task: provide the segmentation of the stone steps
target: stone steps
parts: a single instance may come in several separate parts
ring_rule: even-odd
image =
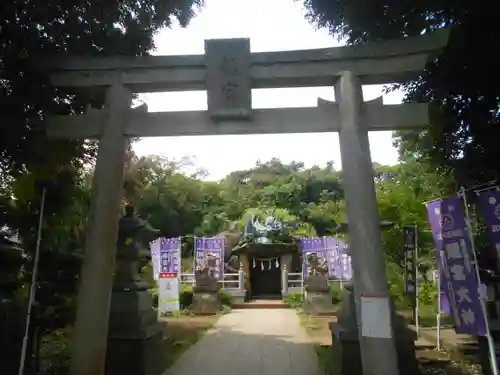
[[[235,309],[287,309],[291,308],[289,304],[281,300],[262,300],[257,299],[239,304],[233,304],[232,308]]]

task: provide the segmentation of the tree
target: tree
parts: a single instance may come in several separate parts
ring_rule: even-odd
[[[428,165],[417,160],[408,158],[404,162],[392,167],[382,166],[378,168],[391,176],[379,181],[376,185],[379,214],[381,219],[397,223],[395,227],[383,232],[383,242],[387,258],[399,265],[403,260],[403,226],[408,225],[417,225],[420,229],[420,252],[422,257],[429,255],[433,258],[434,246],[432,235],[426,229],[428,225],[427,211],[424,202],[439,198],[452,191],[448,190],[450,177],[432,170]]]
[[[50,54],[107,55],[146,55],[153,47],[153,36],[155,31],[171,24],[171,14],[177,17],[184,26],[194,14],[192,6],[201,4],[201,0],[175,0],[158,2],[153,0],[131,1],[101,1],[98,6],[83,1],[61,2],[26,1],[4,1],[0,7],[0,28],[2,32],[0,38],[0,77],[3,89],[0,95],[0,110],[3,136],[0,142],[1,168],[3,174],[17,172],[23,169],[27,163],[38,160],[49,161],[53,155],[49,152],[53,147],[48,147],[43,132],[43,120],[46,112],[63,113],[80,112],[86,105],[100,105],[102,98],[98,96],[82,95],[75,96],[47,84],[46,77],[39,75],[37,64],[39,58]],[[57,162],[86,154],[87,149],[78,144],[63,142],[53,142],[54,155],[64,154]],[[66,153],[61,152],[66,148]]]
[[[247,171],[234,172],[222,181],[222,196],[229,204],[228,217],[232,220],[236,220],[243,216],[245,211],[251,208],[280,208],[285,209],[300,220],[313,225],[318,233],[324,233],[328,229],[333,229],[337,223],[331,218],[338,215],[338,203],[343,197],[343,190],[339,173],[334,170],[332,163],[327,163],[326,168],[314,167],[306,169],[303,163],[295,162],[284,164],[276,158],[266,162],[258,162],[255,167]],[[319,217],[311,212],[325,209],[329,212],[328,217]],[[323,205],[320,209],[317,205]]]
[[[202,4],[201,0],[180,0],[160,1],[152,0],[130,1],[102,1],[98,5],[83,1],[70,2],[56,1],[48,2],[24,0],[3,2],[0,6],[0,83],[3,88],[0,92],[0,115],[3,135],[0,140],[0,172],[2,188],[10,199],[9,184],[22,182],[23,187],[16,190],[15,195],[27,215],[23,220],[15,219],[23,227],[16,227],[6,215],[3,223],[20,230],[37,227],[33,210],[37,209],[36,200],[40,193],[38,182],[42,180],[54,181],[59,190],[46,207],[54,216],[72,202],[72,187],[79,183],[84,166],[92,163],[95,155],[95,143],[53,141],[45,138],[43,122],[47,113],[81,113],[86,106],[101,106],[103,97],[99,95],[67,92],[50,86],[47,80],[38,70],[37,63],[40,57],[56,54],[101,55],[146,55],[153,47],[153,34],[161,27],[169,26],[174,15],[184,27],[194,14],[193,6]],[[30,235],[25,231],[23,237]]]
[[[452,168],[458,183],[471,186],[498,178],[500,171],[498,161],[500,154],[496,141],[500,136],[498,103],[500,95],[500,76],[497,68],[499,58],[494,47],[500,28],[496,15],[500,13],[500,2],[467,2],[455,0],[433,0],[411,1],[383,0],[303,0],[309,21],[320,27],[327,27],[332,34],[350,44],[357,44],[409,36],[416,36],[444,27],[451,27],[452,31],[448,47],[443,55],[428,66],[424,74],[416,80],[401,85],[407,93],[406,101],[431,101],[431,127],[423,132],[399,132],[397,138],[401,155],[410,153],[423,160],[428,160],[436,168]]]
[[[49,55],[146,55],[153,47],[153,35],[161,27],[169,26],[173,15],[185,26],[194,13],[194,6],[201,5],[203,0],[185,0],[93,1],[59,1],[22,0],[18,1],[5,1],[0,4],[0,129],[0,178],[1,226],[6,226],[18,232],[28,256],[23,269],[18,270],[25,287],[15,291],[24,298],[32,264],[42,183],[52,182],[47,194],[40,268],[39,300],[43,310],[38,309],[32,329],[54,329],[56,325],[63,326],[71,322],[71,306],[67,301],[73,297],[80,262],[76,255],[82,243],[89,195],[83,171],[94,162],[96,144],[92,142],[53,141],[46,138],[44,130],[44,120],[49,113],[67,114],[82,113],[87,106],[102,107],[103,99],[101,94],[71,92],[52,87],[45,76],[39,72],[39,59]],[[19,355],[0,355],[0,361],[6,373],[13,373],[17,368]],[[21,331],[17,330],[9,344],[14,352],[20,348]],[[14,314],[10,317],[23,320],[24,314]],[[20,311],[25,310],[25,300],[21,299]],[[4,301],[2,300],[0,315],[4,316]],[[18,327],[14,322],[7,327]]]

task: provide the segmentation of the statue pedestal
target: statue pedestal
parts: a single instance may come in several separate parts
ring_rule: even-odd
[[[332,301],[332,297],[329,291],[327,292],[316,292],[306,291],[305,295],[304,304],[304,311],[312,315],[334,315],[334,306]]]
[[[112,296],[106,365],[106,375],[121,375],[125,374],[144,375],[161,375],[165,368],[166,353],[163,343],[165,326],[157,321],[157,315],[152,308],[152,299],[148,290],[130,290],[128,291],[114,291]]]
[[[193,302],[191,308],[192,312],[197,315],[215,315],[221,310],[221,304],[219,292],[222,286],[218,282],[212,275],[209,266],[195,272],[195,287],[193,287]]]
[[[221,303],[219,294],[217,290],[212,290],[202,287],[193,287],[193,302],[191,308],[192,312],[196,315],[215,315],[220,311],[221,307]]]
[[[232,300],[232,304],[235,305],[240,305],[245,303],[246,297],[246,291],[231,291]]]
[[[336,367],[340,368],[339,375],[363,375],[359,336],[358,335],[357,312],[355,300],[352,291],[346,288],[344,292],[342,310],[339,316],[338,323],[330,323],[330,330],[332,334],[332,350],[333,362]],[[394,317],[393,321],[394,325],[393,330],[395,337],[398,361],[398,366],[401,374],[410,375],[419,375],[420,373],[417,361],[415,355],[415,347],[414,342],[417,338],[415,333],[407,327],[403,318],[395,313],[394,305],[391,303],[391,313]]]
[[[305,312],[312,315],[334,315],[334,307],[327,277],[322,275],[310,275],[307,280],[305,298],[303,306]]]

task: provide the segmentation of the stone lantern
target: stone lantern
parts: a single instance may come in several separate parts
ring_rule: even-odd
[[[157,238],[159,231],[153,228],[145,221],[136,216],[132,206],[127,206],[125,215],[119,220],[119,231],[117,245],[116,265],[110,313],[106,370],[106,375],[119,375],[128,373],[136,375],[160,375],[164,369],[165,355],[163,344],[164,325],[158,322],[157,314],[153,309],[153,301],[149,290],[151,286],[143,280],[140,274],[141,265],[149,253],[140,245]]]

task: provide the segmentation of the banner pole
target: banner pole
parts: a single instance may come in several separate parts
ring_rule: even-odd
[[[195,285],[196,279],[196,274],[197,256],[197,248],[196,246],[198,237],[194,236],[193,239],[193,278],[191,282],[192,285],[190,286],[194,287],[196,284]]]
[[[341,264],[339,260],[341,259],[340,248],[339,243],[337,238],[336,245],[337,263],[339,265]],[[340,290],[343,291],[344,289],[343,278],[342,267],[339,267],[340,275],[339,279],[340,281]]]
[[[221,236],[218,237],[221,239],[220,259],[220,264],[221,264],[220,268],[222,283],[223,288],[224,288],[225,274],[225,238]]]
[[[441,295],[441,281],[440,272],[442,272],[438,269],[435,273],[436,277],[437,295],[437,303],[436,326],[436,347],[439,352],[441,349]]]
[[[47,188],[43,187],[41,195],[41,201],[40,205],[35,249],[35,253],[32,270],[32,278],[30,288],[28,304],[27,309],[25,331],[22,343],[22,346],[20,358],[20,362],[18,374],[23,375],[24,373],[28,343],[32,308],[36,299],[37,281],[37,277],[39,265],[40,251],[42,232],[43,219],[44,215],[45,203]]]
[[[462,186],[459,190],[458,195],[462,192],[473,191],[477,193],[483,191],[489,190],[496,187],[500,186],[500,185],[495,185],[497,180],[493,180],[487,183],[474,186],[470,188],[466,189]],[[454,195],[449,195],[447,196],[441,197],[433,199],[426,201],[423,202],[424,205],[441,200],[453,197]]]
[[[418,227],[419,226],[415,225],[415,247],[414,251],[415,251],[414,257],[415,257],[414,261],[415,267],[415,323],[417,338],[420,333],[420,325],[419,312],[420,308],[419,297],[419,272],[418,267],[419,263],[418,262],[419,258],[418,233]]]
[[[178,253],[178,264],[177,273],[179,285],[179,287],[182,281],[182,237],[179,236],[178,238],[179,244]]]
[[[463,199],[464,208],[466,219],[466,223],[470,240],[471,242],[471,246],[476,275],[478,283],[478,292],[480,303],[481,309],[483,314],[485,325],[486,335],[488,343],[489,352],[490,356],[490,364],[492,371],[494,375],[498,375],[498,367],[496,359],[496,355],[495,344],[492,337],[489,325],[489,322],[484,299],[481,292],[481,285],[482,287],[480,276],[474,239],[472,233],[472,228],[470,220],[465,188],[462,186],[457,194]]]

